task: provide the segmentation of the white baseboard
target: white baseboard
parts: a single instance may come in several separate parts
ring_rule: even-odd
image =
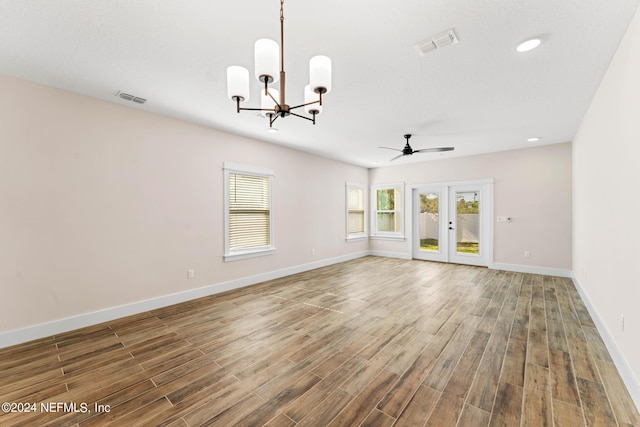
[[[615,365],[623,380],[637,408],[640,408],[640,383],[633,370],[628,363],[624,355],[619,348],[614,338],[596,308],[592,303],[589,296],[579,282],[577,278],[573,274],[572,278],[581,297],[595,324],[597,329],[605,344],[613,360]]]
[[[307,271],[326,266],[359,258],[370,255],[369,250],[350,254],[309,263],[238,279],[206,286],[173,294],[162,296],[124,305],[56,320],[23,328],[0,333],[0,348],[6,347],[62,333],[128,316],[219,293]]]
[[[373,250],[369,251],[370,255],[389,258],[393,258],[409,260],[412,259],[411,255],[405,252],[396,252],[380,251]]]
[[[572,271],[570,270],[543,267],[523,265],[512,264],[502,263],[493,263],[488,267],[492,269],[510,271],[516,272],[527,273],[551,276],[570,278],[572,277]]]

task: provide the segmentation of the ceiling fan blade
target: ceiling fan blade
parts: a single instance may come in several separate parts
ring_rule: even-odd
[[[389,161],[393,161],[401,157],[414,154],[414,153],[418,153],[439,152],[450,151],[454,150],[454,147],[447,147],[427,148],[423,149],[413,150],[409,143],[409,139],[411,138],[412,134],[405,134],[404,137],[406,141],[404,148],[401,150],[389,147],[380,147],[378,148],[385,149],[402,152],[401,154],[389,160]]]
[[[426,152],[438,152],[453,151],[454,149],[454,147],[438,147],[436,148],[430,148],[414,150],[413,153]]]

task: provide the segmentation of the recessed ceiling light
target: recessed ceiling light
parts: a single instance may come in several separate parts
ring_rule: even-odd
[[[518,45],[516,49],[519,52],[526,52],[534,49],[538,47],[541,43],[541,39],[537,38],[533,38],[525,41]]]
[[[532,137],[527,139],[528,142],[536,142],[541,140],[541,138],[539,137]]]

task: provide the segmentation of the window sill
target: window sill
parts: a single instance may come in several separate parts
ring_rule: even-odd
[[[346,237],[346,242],[354,242],[367,240],[369,238],[365,235],[356,235],[358,236]]]
[[[371,238],[369,239],[375,240],[394,241],[403,242],[406,240],[404,235],[373,235],[369,237]]]
[[[256,249],[241,251],[235,251],[231,253],[224,254],[224,261],[226,262],[246,259],[264,256],[271,255],[275,253],[275,248],[272,247],[264,249]]]

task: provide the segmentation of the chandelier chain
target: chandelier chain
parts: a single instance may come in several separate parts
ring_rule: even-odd
[[[284,15],[283,10],[284,0],[280,0],[281,5],[280,10],[280,66],[280,70],[282,75],[281,77],[284,81]],[[281,87],[281,95],[280,93],[282,103],[284,103],[284,85],[282,82]]]

